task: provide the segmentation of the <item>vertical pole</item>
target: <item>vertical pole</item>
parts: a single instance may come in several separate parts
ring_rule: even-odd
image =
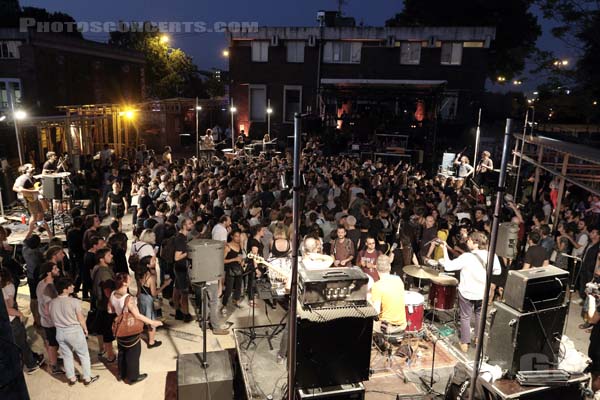
[[[481,121],[482,109],[480,106],[478,114],[478,119],[476,133],[475,149],[474,153],[473,162],[473,167],[477,168],[477,163],[476,163],[479,150],[480,134],[480,127]]]
[[[234,114],[233,109],[234,107],[233,98],[231,98],[230,115],[231,113],[231,138],[232,150],[235,154],[235,139],[234,120]]]
[[[564,154],[563,159],[563,165],[562,165],[560,181],[558,192],[557,202],[554,217],[554,226],[556,226],[559,220],[561,206],[564,193],[565,185],[566,180],[565,177],[568,171],[569,154]]]
[[[198,112],[199,114],[198,105],[198,97],[196,97],[195,106],[196,119],[195,120],[196,140],[195,139],[196,154],[196,158],[199,159],[199,129]]]
[[[472,370],[469,389],[469,399],[474,399],[476,381],[479,374],[483,346],[483,342],[486,324],[491,278],[493,270],[497,243],[499,225],[505,188],[506,174],[506,169],[508,161],[510,136],[512,125],[512,119],[507,119],[506,123],[499,181],[498,185],[490,239],[490,245],[488,251],[488,255],[486,273],[486,282],[480,317],[478,324],[478,339],[476,347],[475,359]]]
[[[301,162],[300,157],[301,137],[300,133],[301,129],[301,116],[297,112],[294,117],[294,148],[293,171],[293,220],[294,236],[292,242],[292,265],[290,295],[290,301],[288,321],[289,338],[288,341],[288,357],[287,361],[288,365],[288,400],[295,400],[295,380],[296,358],[296,339],[297,317],[297,285],[298,265],[299,229],[300,185],[300,166]]]
[[[271,111],[270,113],[271,108],[271,104],[270,99],[268,99],[268,103],[267,108],[268,112],[267,113],[267,125],[268,123],[267,130],[267,135],[268,133],[270,137],[270,133],[271,129],[270,130],[271,122],[270,124],[271,116]]]
[[[19,160],[20,165],[23,165],[23,157],[22,153],[21,144],[17,119],[15,114],[14,101],[12,97],[12,95],[10,98],[11,108],[13,119],[15,131]]]
[[[535,176],[534,185],[532,193],[532,197],[533,201],[537,201],[537,192],[539,184],[540,174],[541,169],[539,166],[542,163],[543,157],[544,146],[539,144],[537,161],[538,165],[537,167],[536,165]]]
[[[520,150],[518,170],[517,172],[514,191],[514,201],[518,203],[518,197],[517,199],[519,184],[520,176],[521,172],[522,160],[525,144],[525,138],[527,130],[529,111],[529,107],[526,112],[525,119],[521,141],[521,146]],[[515,160],[513,158],[513,165],[515,164]]]
[[[206,284],[202,288],[201,292],[202,304],[202,312],[201,310],[202,318],[203,344],[203,349],[202,364],[205,369],[208,367],[207,352],[207,328],[208,308],[207,310],[209,299]],[[216,321],[214,324],[216,325]]]

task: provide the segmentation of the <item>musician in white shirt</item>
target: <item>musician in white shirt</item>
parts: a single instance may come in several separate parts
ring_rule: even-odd
[[[32,177],[33,176],[34,168],[32,164],[27,163],[18,168],[21,175],[14,181],[13,190],[16,192],[19,199],[24,202],[30,214],[29,225],[29,230],[25,238],[26,239],[30,237],[36,228],[36,223],[41,221],[41,224],[51,239],[52,235],[49,227],[44,218],[44,209],[39,199],[39,194],[40,190],[34,185]]]
[[[470,234],[466,243],[470,251],[462,254],[456,258],[450,261],[445,241],[440,243],[444,257],[442,261],[445,271],[455,271],[460,270],[460,282],[458,287],[458,291],[460,312],[460,344],[461,350],[466,353],[471,341],[471,321],[474,315],[475,335],[477,337],[481,309],[485,291],[486,281],[486,274],[488,254],[488,238],[484,233],[476,231]],[[497,256],[494,254],[493,275],[501,275],[501,265]]]

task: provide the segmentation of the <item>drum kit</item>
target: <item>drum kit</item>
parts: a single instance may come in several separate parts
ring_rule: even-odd
[[[418,292],[412,291],[405,292],[405,303],[407,323],[407,331],[412,332],[420,332],[423,328],[423,322],[426,309],[433,312],[432,322],[435,318],[435,313],[447,312],[455,314],[456,308],[458,280],[451,276],[443,274],[439,270],[441,267],[438,261],[432,260],[427,261],[428,266],[416,265],[408,265],[403,268],[403,272],[407,275],[419,281]],[[428,288],[427,307],[425,303],[425,297],[427,285],[422,286],[423,281],[427,281],[430,283]]]

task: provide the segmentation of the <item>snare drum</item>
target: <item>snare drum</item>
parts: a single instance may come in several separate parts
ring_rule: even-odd
[[[407,325],[406,331],[413,332],[417,332],[422,329],[424,313],[424,296],[420,294],[415,292],[407,291],[405,294],[405,305]]]
[[[431,279],[431,285],[429,293],[429,306],[434,309],[439,311],[452,310],[455,306],[458,281],[457,279],[449,276],[439,276]]]

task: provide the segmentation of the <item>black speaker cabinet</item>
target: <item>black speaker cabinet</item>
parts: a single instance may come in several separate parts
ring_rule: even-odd
[[[555,368],[568,306],[567,304],[534,312],[522,313],[501,302],[494,302],[496,309],[493,313],[487,334],[487,348],[488,364],[498,365],[512,377],[519,371],[527,371],[551,369]]]
[[[303,389],[318,388],[357,383],[368,380],[369,376],[371,344],[373,323],[373,318],[352,317],[335,319],[325,322],[313,322],[303,318],[298,320],[297,336],[296,365],[297,387]]]
[[[569,273],[565,270],[552,266],[548,266],[523,270],[509,271],[505,287],[504,302],[508,305],[522,312],[541,310],[552,307],[556,307],[563,304],[568,286]]]
[[[45,199],[51,199],[62,200],[62,185],[61,178],[57,178],[46,176],[42,176],[42,193]]]
[[[178,400],[212,399],[213,400],[230,400],[234,398],[233,381],[233,372],[230,357],[227,351],[207,352],[208,369],[203,369],[202,364],[202,353],[184,354],[179,355],[177,359],[177,370]]]

